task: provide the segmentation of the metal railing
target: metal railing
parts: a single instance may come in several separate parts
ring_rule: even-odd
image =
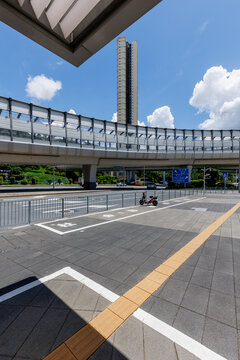
[[[43,199],[19,200],[0,200],[0,227],[4,227],[22,225],[30,223],[38,222],[88,214],[132,206],[138,205],[143,191],[144,190],[139,191],[133,191],[110,193],[95,195],[66,196],[64,197],[48,197]],[[165,190],[147,191],[147,195],[154,195],[158,196],[158,200],[161,201],[193,195],[202,195],[204,191],[189,189],[184,190]]]
[[[168,129],[120,124],[109,121],[101,120],[51,109],[11,99],[11,98],[0,97],[0,140],[55,146],[65,146],[78,149],[83,149],[115,151],[142,152],[165,153],[223,153],[237,153],[239,149],[240,130],[198,130]]]
[[[58,197],[47,197],[43,199],[19,200],[0,200],[0,227],[4,227],[21,225],[38,222],[64,218],[84,215],[99,212],[138,205],[144,190],[139,190],[137,191],[131,191],[101,194],[97,195],[86,195]],[[179,198],[189,196],[197,196],[206,194],[221,194],[234,193],[238,194],[238,190],[225,190],[211,189],[204,191],[200,189],[177,189],[175,190],[164,190],[146,191],[148,197],[151,195],[158,196],[158,202],[167,201],[171,199]]]

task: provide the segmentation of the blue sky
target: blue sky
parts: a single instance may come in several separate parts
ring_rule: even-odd
[[[240,78],[240,49],[239,44],[240,24],[239,20],[240,8],[240,0],[165,0],[121,34],[129,40],[138,40],[139,62],[139,120],[148,124],[147,116],[152,115],[155,110],[167,106],[173,117],[172,124],[178,128],[218,128],[228,128],[230,123],[236,128],[240,128]],[[0,95],[38,104],[66,111],[73,108],[77,113],[97,118],[111,120],[117,107],[116,80],[116,38],[80,67],[76,68],[4,24],[0,23],[1,54],[0,59]],[[51,100],[40,100],[28,97],[25,89],[29,76],[34,77],[42,74],[62,83],[62,87]],[[162,126],[169,123],[160,117],[155,125]],[[195,85],[203,79],[204,73],[207,77],[196,89]],[[189,101],[193,94],[194,87],[196,91],[190,106]]]

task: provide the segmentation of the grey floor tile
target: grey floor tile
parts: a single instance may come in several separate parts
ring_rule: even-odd
[[[201,255],[197,263],[197,267],[207,270],[212,271],[214,267],[215,262],[215,258],[210,256],[205,255]]]
[[[76,299],[74,305],[73,303],[73,308],[79,310],[91,310],[91,311],[95,310],[95,309],[99,296],[97,293],[85,286],[83,286],[80,292],[78,297]]]
[[[169,301],[177,305],[179,305],[181,302],[185,292],[188,284],[186,281],[170,278],[158,295],[158,291],[154,294],[167,301]]]
[[[221,260],[217,260],[215,266],[214,272],[226,273],[227,274],[233,275],[233,262],[231,261],[226,261],[219,259]]]
[[[17,356],[37,358],[42,358],[48,354],[60,329],[64,322],[69,311],[64,309],[48,309],[47,311],[36,326],[27,339],[21,347],[17,354]]]
[[[114,346],[112,360],[123,359],[140,360],[144,360],[143,341],[143,331],[142,326],[143,326],[141,322],[131,317],[131,318],[126,321],[115,333],[114,342]]]
[[[194,284],[190,284],[188,287],[183,299],[181,306],[188,309],[196,312],[203,315],[206,313],[207,305],[209,297],[209,290],[207,289]]]
[[[173,326],[187,335],[193,338],[198,341],[201,341],[202,334],[203,330],[204,320],[204,316],[182,308],[180,308],[178,312],[175,320],[173,324]]]
[[[176,349],[178,357],[178,360],[198,360],[200,359],[182,347],[177,344],[175,344]]]
[[[52,345],[51,350],[52,351],[63,343],[67,339],[73,335],[89,322],[93,317],[94,313],[94,311],[77,310],[73,311],[70,311],[61,329],[57,335],[56,339]]]
[[[146,303],[146,307],[142,306],[143,309],[159,319],[170,325],[172,325],[178,311],[178,306],[170,302],[154,296],[153,296],[147,301],[151,304],[149,310]]]
[[[58,308],[72,308],[77,298],[78,298],[83,285],[77,281],[62,281],[61,284],[61,288],[57,291],[57,295],[53,302],[52,301],[51,307]]]
[[[113,348],[112,341],[113,335],[111,338],[104,342],[104,344],[88,359],[91,360],[111,360],[112,358]]]
[[[0,335],[4,332],[7,327],[13,322],[24,308],[23,306],[16,306],[4,305],[0,305]]]
[[[133,265],[127,264],[126,264],[121,268],[120,268],[111,274],[110,277],[111,278],[114,280],[121,282],[124,282],[135,270],[136,272],[137,267]]]
[[[145,355],[144,359],[149,360],[154,360],[158,358],[161,358],[161,360],[178,360],[175,348],[174,343],[168,339],[151,328],[145,325],[143,325],[144,337],[144,349]]]
[[[102,311],[111,304],[111,302],[104,298],[105,297],[99,296],[95,309],[95,311]]]
[[[214,320],[207,318],[202,341],[203,344],[208,347],[212,350],[225,357],[229,360],[238,360],[237,331],[231,327],[220,323]]]
[[[172,278],[181,280],[185,281],[189,281],[191,277],[194,270],[194,267],[187,264],[183,264],[172,276]]]
[[[193,275],[191,279],[191,283],[204,287],[209,288],[211,287],[212,278],[213,276],[213,272],[196,267],[194,271]]]
[[[229,274],[221,273],[214,272],[212,284],[212,289],[215,290],[222,292],[228,295],[234,295],[234,280],[233,276]]]
[[[15,354],[24,342],[34,327],[38,322],[43,314],[45,310],[41,308],[35,308],[31,307],[25,309],[17,318],[6,330],[0,337],[0,348],[2,353],[10,356],[14,356]],[[14,339],[14,342],[11,340]]]
[[[209,304],[208,308],[208,312],[207,314],[209,317],[224,323],[231,326],[236,327],[236,319],[235,304],[235,300],[233,296],[218,292],[212,290],[210,296]]]

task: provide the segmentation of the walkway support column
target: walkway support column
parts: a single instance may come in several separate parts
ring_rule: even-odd
[[[96,181],[97,165],[83,165],[83,169],[84,185],[84,189],[87,190],[92,190],[96,189]]]

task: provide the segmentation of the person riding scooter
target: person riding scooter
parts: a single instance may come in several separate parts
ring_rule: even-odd
[[[157,202],[158,197],[157,196],[153,197],[155,196],[150,196],[150,198],[148,202],[147,199],[147,192],[143,192],[142,198],[141,198],[139,202],[141,206],[142,205],[150,205],[157,206],[158,204],[158,200]]]

